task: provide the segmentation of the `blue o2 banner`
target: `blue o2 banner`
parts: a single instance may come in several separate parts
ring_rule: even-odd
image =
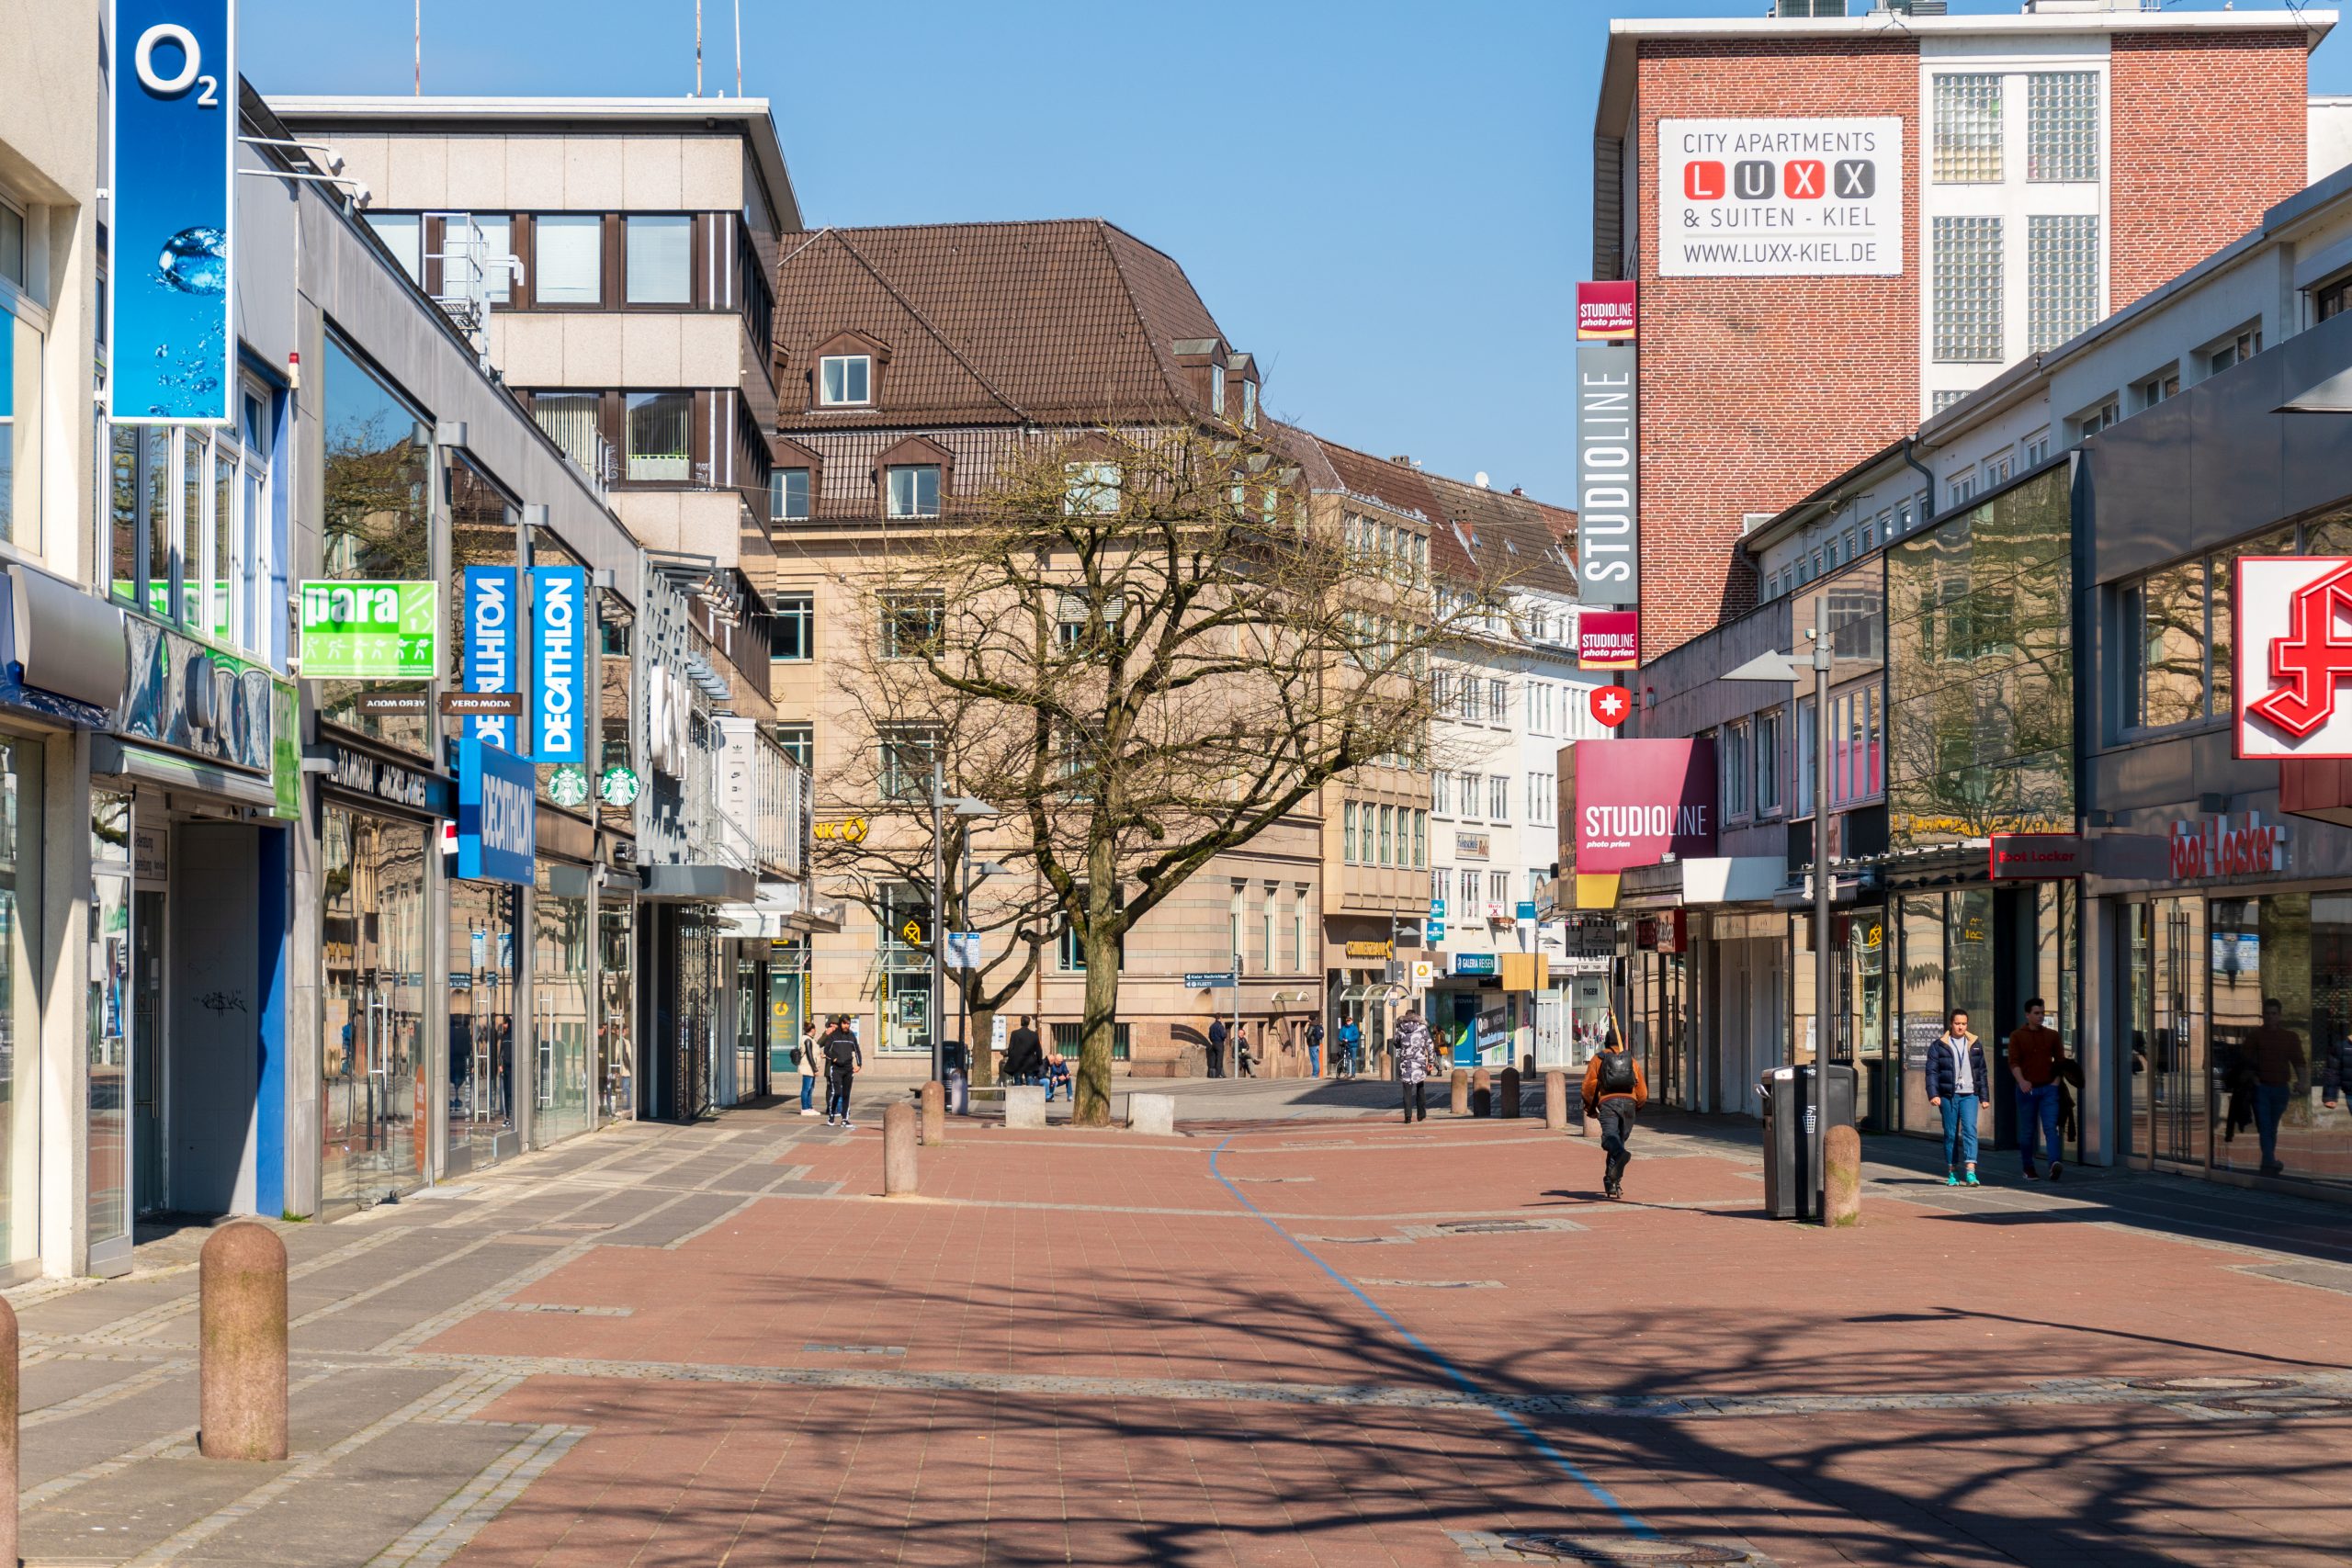
[[[534,880],[536,833],[536,772],[530,761],[469,737],[459,741],[458,810],[458,873],[461,877],[530,886]]]
[[[238,93],[232,0],[115,0],[111,197],[112,283],[110,294],[108,417],[119,423],[226,423],[231,420],[233,354],[232,228]]]
[[[534,732],[531,756],[538,763],[586,762],[587,733],[597,708],[596,686],[589,673],[594,668],[587,640],[593,629],[587,604],[588,577],[583,568],[545,567],[531,570],[534,605],[533,694],[530,709]]]
[[[515,637],[517,575],[514,567],[468,566],[461,574],[466,628],[461,687],[467,693],[511,693],[516,690]],[[516,719],[506,715],[476,715],[467,719],[465,734],[509,751],[516,750],[514,736]]]

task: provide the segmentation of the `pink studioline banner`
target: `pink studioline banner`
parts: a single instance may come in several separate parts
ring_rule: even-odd
[[[1639,610],[1584,610],[1578,615],[1578,666],[1587,670],[1633,669],[1639,667]]]
[[[1576,741],[1573,750],[1575,872],[1589,875],[1660,863],[1668,852],[1681,858],[1711,856],[1716,848],[1717,802],[1713,741],[1705,739],[1609,739]]]
[[[1577,334],[1578,341],[1632,341],[1636,335],[1637,313],[1637,285],[1632,281],[1580,281],[1576,288]]]

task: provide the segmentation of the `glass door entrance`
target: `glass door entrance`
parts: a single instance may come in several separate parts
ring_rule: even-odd
[[[423,1181],[417,1100],[424,974],[424,828],[330,807],[324,829],[324,1029],[322,1045],[322,1199],[327,1204],[369,1201],[414,1188]]]

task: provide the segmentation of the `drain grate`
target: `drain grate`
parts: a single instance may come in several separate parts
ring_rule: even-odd
[[[1700,1565],[1751,1563],[1753,1557],[1743,1549],[1716,1543],[1657,1539],[1615,1539],[1538,1534],[1505,1536],[1504,1548],[1542,1559],[1635,1568],[1696,1568]]]
[[[2299,1385],[2291,1380],[2273,1377],[2229,1374],[2207,1374],[2128,1380],[2127,1386],[2152,1392],[2196,1393],[2246,1393],[2295,1388]]]
[[[813,1354],[847,1354],[886,1356],[904,1356],[907,1352],[904,1347],[812,1342],[803,1344],[803,1352]]]
[[[1501,1281],[1493,1280],[1453,1280],[1363,1277],[1359,1277],[1359,1283],[1372,1286],[1460,1290],[1501,1288]]]
[[[2210,1399],[2198,1402],[2205,1408],[2248,1415],[2290,1417],[2339,1416],[2352,1411],[2352,1398],[2321,1393],[2283,1392]]]
[[[1507,1234],[1536,1231],[1544,1228],[1528,1221],[1470,1221],[1466,1222],[1442,1222],[1434,1228],[1447,1234]]]

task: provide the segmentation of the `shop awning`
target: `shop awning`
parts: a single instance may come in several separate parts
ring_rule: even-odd
[[[657,863],[639,866],[644,889],[639,897],[646,901],[745,905],[755,902],[759,885],[755,874],[748,868],[715,863]]]
[[[91,773],[133,778],[168,789],[199,792],[220,796],[237,803],[274,810],[277,796],[271,778],[249,774],[212,763],[127,742],[108,734],[92,737]]]

